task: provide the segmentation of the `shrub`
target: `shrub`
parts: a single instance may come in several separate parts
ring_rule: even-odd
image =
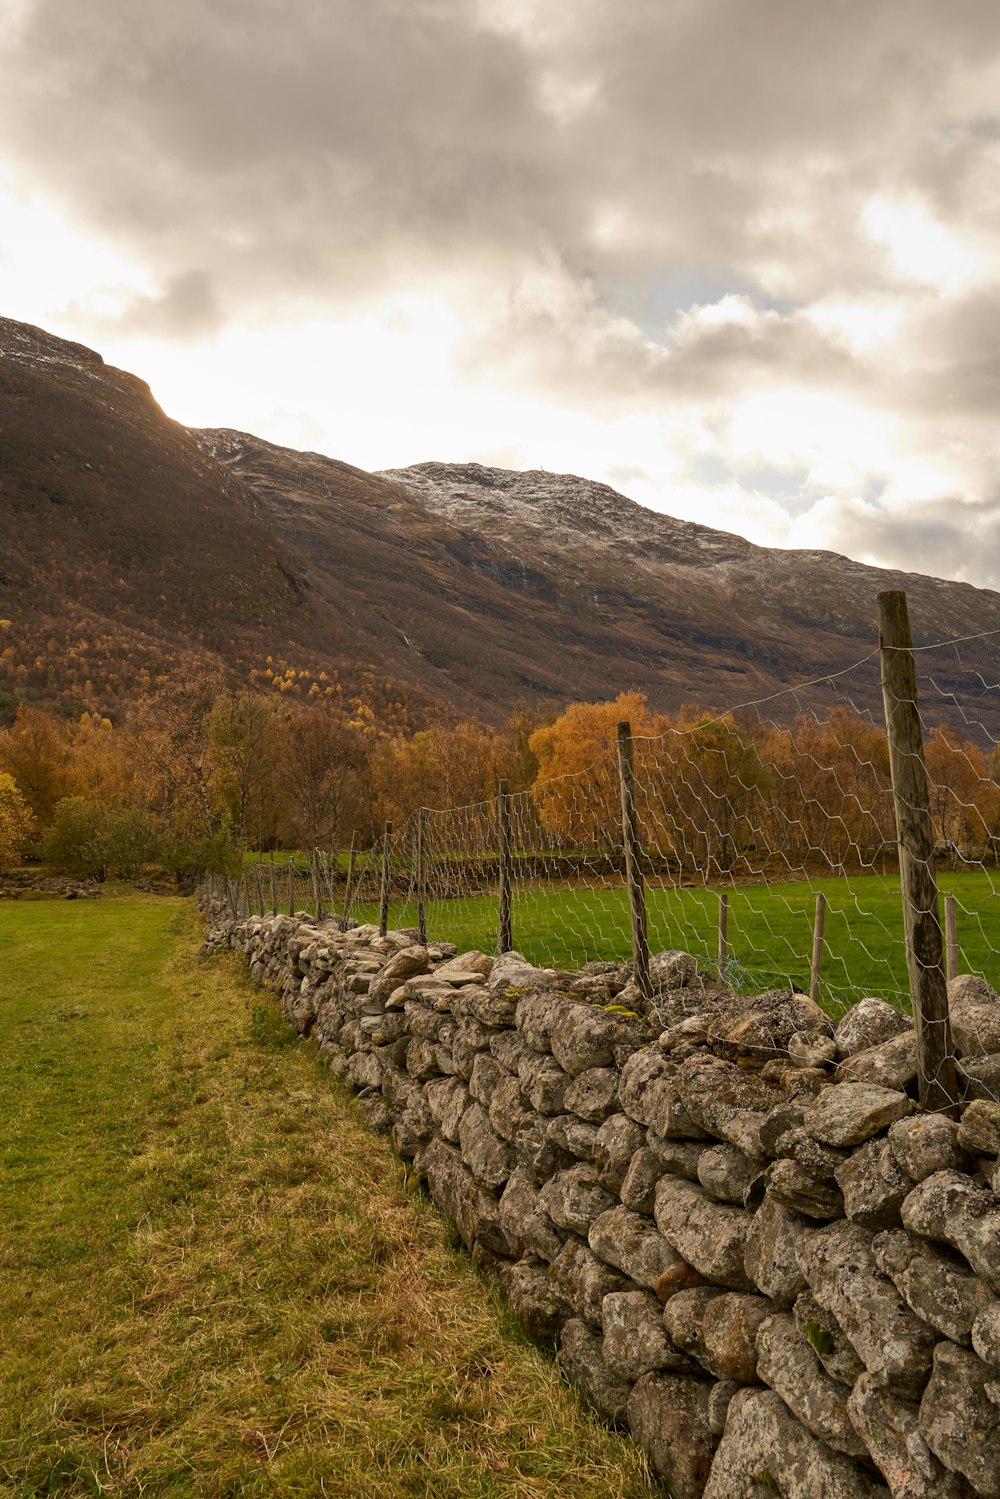
[[[103,880],[109,877],[135,879],[156,853],[156,837],[149,815],[139,808],[107,808],[85,797],[74,796],[61,799],[56,806],[52,825],[41,846],[42,858],[52,867],[73,877]]]

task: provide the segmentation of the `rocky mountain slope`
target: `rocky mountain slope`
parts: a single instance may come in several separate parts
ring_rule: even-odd
[[[1000,627],[1000,594],[930,578],[882,572],[829,553],[768,551],[731,535],[648,511],[604,486],[570,476],[429,463],[372,475],[319,454],[295,452],[231,430],[186,431],[164,415],[141,380],[106,366],[98,354],[22,324],[0,320],[0,495],[6,543],[0,565],[0,705],[22,698],[111,710],[166,670],[224,669],[245,680],[280,681],[294,694],[334,690],[404,721],[441,712],[499,719],[516,703],[607,697],[634,686],[663,708],[693,701],[724,708],[840,669],[871,651],[876,643],[875,596],[880,587],[906,587],[916,628],[925,641]]]

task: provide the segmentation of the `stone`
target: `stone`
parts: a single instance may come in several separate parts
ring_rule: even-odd
[[[590,1405],[607,1421],[617,1423],[623,1419],[632,1388],[631,1382],[616,1375],[609,1369],[603,1355],[602,1339],[579,1318],[565,1322],[560,1336],[558,1362],[568,1380],[580,1389]]]
[[[651,988],[655,991],[673,990],[687,987],[695,977],[697,966],[694,957],[686,951],[678,950],[670,950],[649,955],[648,969]]]
[[[846,1216],[866,1228],[874,1230],[891,1228],[899,1223],[902,1204],[912,1188],[911,1178],[899,1166],[890,1142],[886,1139],[875,1139],[864,1144],[839,1166],[835,1174],[837,1183],[842,1192]]]
[[[798,1250],[799,1265],[817,1302],[834,1316],[868,1370],[881,1378],[906,1399],[918,1397],[931,1364],[935,1335],[906,1305],[895,1286],[879,1277],[872,1247],[872,1235],[858,1225],[842,1222],[805,1234]]]
[[[830,1033],[832,1027],[825,1013],[805,995],[784,988],[772,990],[753,996],[735,996],[719,1007],[709,1027],[709,1042],[719,1055],[735,1060],[746,1058],[762,1063],[779,1054],[785,1053],[791,1036],[798,1032]]]
[[[766,1156],[776,1158],[782,1153],[779,1149],[779,1143],[785,1136],[802,1129],[804,1118],[804,1105],[800,1102],[783,1102],[768,1111],[759,1128],[758,1135],[761,1148]]]
[[[857,1145],[878,1134],[896,1121],[915,1111],[916,1106],[905,1093],[880,1087],[874,1084],[849,1082],[834,1085],[821,1091],[805,1110],[803,1127],[810,1135],[824,1143],[840,1147]]]
[[[491,1031],[479,1022],[472,1019],[463,1019],[456,1024],[455,1034],[452,1041],[452,1054],[456,1073],[467,1081],[471,1078],[476,1056],[488,1050]]]
[[[931,1450],[947,1468],[964,1476],[982,1499],[1000,1499],[1000,1410],[989,1397],[986,1388],[993,1378],[989,1369],[973,1353],[943,1340],[935,1349],[932,1375],[920,1404],[919,1431]]]
[[[470,1250],[477,1241],[497,1254],[511,1256],[512,1246],[500,1222],[498,1200],[479,1185],[456,1150],[437,1138],[427,1148],[424,1164],[429,1192],[442,1213],[454,1223],[464,1243]]]
[[[629,1428],[634,1439],[648,1454],[653,1469],[674,1499],[700,1499],[711,1470],[715,1439],[708,1422],[708,1405],[711,1388],[706,1382],[671,1374],[648,1373],[637,1381],[628,1399],[627,1411]]]
[[[521,1065],[532,1053],[520,1034],[515,1030],[505,1028],[494,1030],[490,1042],[491,1053],[495,1059],[508,1073],[517,1076]]]
[[[967,1491],[961,1478],[943,1467],[930,1450],[918,1429],[918,1406],[903,1400],[878,1384],[870,1374],[863,1373],[846,1401],[848,1415],[871,1458],[885,1478],[894,1499],[964,1499]]]
[[[555,1338],[567,1319],[567,1307],[552,1285],[547,1266],[522,1260],[512,1266],[505,1279],[504,1286],[508,1302],[515,1316],[531,1336],[547,1342]]]
[[[676,1070],[676,1066],[656,1050],[646,1049],[637,1052],[627,1060],[621,1068],[619,1084],[619,1102],[621,1110],[638,1124],[648,1127],[658,1112],[660,1092],[664,1084],[668,1084]]]
[[[619,1075],[616,1068],[591,1068],[576,1077],[567,1089],[565,1095],[565,1111],[576,1114],[585,1121],[599,1125],[616,1111],[618,1100],[618,1087]]]
[[[948,1000],[952,1039],[956,1054],[962,1058],[992,1055],[1000,1052],[1000,996],[982,977],[963,973],[948,983]]]
[[[705,1314],[712,1301],[726,1294],[721,1288],[709,1286],[687,1288],[678,1291],[667,1300],[663,1313],[663,1322],[668,1334],[675,1346],[699,1359],[704,1354],[703,1327]]]
[[[488,980],[488,988],[497,994],[505,994],[507,990],[515,991],[514,998],[519,997],[518,991],[537,989],[543,990],[562,987],[563,982],[573,977],[558,970],[534,967],[518,951],[510,950],[495,959]]]
[[[658,1045],[662,1051],[667,1052],[689,1044],[702,1045],[707,1044],[709,1027],[714,1015],[713,1010],[703,1010],[687,1016],[671,1025],[662,1031],[658,1039]]]
[[[795,1299],[792,1312],[797,1327],[820,1361],[827,1374],[850,1388],[865,1371],[865,1367],[834,1316],[820,1306],[810,1292],[805,1291]]]
[[[778,1394],[771,1390],[750,1388],[738,1392],[730,1401],[724,1434],[717,1449],[703,1499],[746,1499],[761,1493],[771,1499],[776,1493],[783,1499],[874,1499],[883,1494],[853,1460],[832,1450],[798,1421]],[[764,1486],[754,1491],[753,1484]]]
[[[518,1069],[519,1081],[533,1108],[544,1115],[553,1116],[566,1112],[565,1097],[572,1080],[552,1057],[532,1057],[523,1059]]]
[[[602,1306],[602,1322],[604,1335],[603,1352],[608,1368],[623,1379],[634,1381],[645,1373],[663,1369],[691,1371],[697,1368],[688,1357],[672,1343],[664,1328],[660,1304],[653,1295],[644,1291],[610,1293],[605,1297]]]
[[[903,1091],[917,1079],[916,1037],[914,1030],[907,1030],[888,1040],[841,1062],[836,1072],[836,1081],[869,1083],[895,1090]]]
[[[426,946],[413,945],[398,950],[374,979],[368,990],[369,998],[375,1001],[383,1003],[388,1000],[393,991],[415,975],[426,973],[431,965]]]
[[[469,1080],[470,1096],[487,1110],[497,1085],[501,1078],[509,1075],[489,1052],[480,1051],[475,1057]]]
[[[819,1180],[794,1160],[781,1158],[769,1168],[767,1196],[802,1215],[813,1219],[828,1220],[843,1216],[844,1202],[840,1188],[830,1181]]]
[[[460,1122],[469,1103],[469,1093],[463,1081],[454,1077],[442,1077],[428,1083],[425,1090],[429,1110],[432,1118],[448,1141],[454,1144],[458,1144]]]
[[[510,1145],[498,1136],[491,1127],[487,1113],[479,1103],[473,1103],[463,1116],[459,1129],[459,1138],[463,1159],[479,1183],[490,1190],[502,1188],[515,1168],[516,1160]]]
[[[597,1127],[582,1120],[572,1114],[563,1114],[549,1120],[545,1128],[545,1138],[571,1153],[579,1161],[593,1162],[596,1145]]]
[[[736,1381],[724,1379],[716,1381],[712,1384],[708,1404],[708,1426],[714,1436],[720,1437],[723,1433],[730,1403],[735,1394],[745,1386]]]
[[[975,1155],[986,1155],[997,1156],[1000,1152],[1000,1101],[977,1099],[968,1105],[956,1130],[956,1142],[958,1147]]]
[[[550,1268],[551,1283],[574,1313],[596,1328],[601,1328],[604,1296],[617,1292],[639,1289],[628,1278],[613,1270],[594,1255],[584,1241],[570,1237]]]
[[[658,1300],[664,1305],[675,1295],[683,1290],[704,1287],[708,1284],[699,1272],[682,1260],[678,1260],[674,1265],[663,1271],[657,1279],[653,1288]]]
[[[519,1256],[532,1255],[549,1262],[557,1258],[562,1248],[564,1238],[555,1227],[541,1203],[538,1192],[526,1173],[517,1168],[510,1176],[500,1198],[498,1213],[500,1223]]]
[[[994,1101],[1000,1098],[1000,1053],[970,1058],[960,1059],[956,1065],[958,1083],[964,1100],[973,1100]]]
[[[780,1307],[790,1306],[797,1296],[805,1289],[806,1283],[798,1265],[797,1248],[808,1227],[805,1220],[767,1194],[761,1206],[754,1215],[746,1236],[744,1251],[744,1269],[751,1286],[761,1291]]]
[[[837,1169],[850,1157],[851,1151],[824,1144],[810,1136],[803,1127],[792,1128],[778,1139],[773,1152],[776,1157],[792,1159],[818,1181],[835,1182]]]
[[[812,1031],[797,1031],[790,1036],[788,1043],[789,1059],[799,1067],[806,1068],[820,1068],[833,1061],[836,1056],[836,1044],[833,1038],[820,1032]]]
[[[888,1138],[897,1162],[912,1180],[919,1183],[939,1171],[961,1169],[968,1162],[958,1138],[958,1126],[940,1114],[919,1114],[898,1121],[889,1128]]]
[[[619,1190],[622,1203],[633,1211],[651,1216],[654,1212],[656,1186],[663,1173],[662,1167],[656,1153],[652,1149],[644,1147],[633,1156]]]
[[[876,1263],[881,1273],[889,1277],[914,1312],[943,1336],[966,1346],[970,1345],[972,1327],[978,1315],[995,1303],[990,1291],[966,1268],[922,1238],[897,1230],[882,1233],[872,1242]]]
[[[971,1333],[972,1346],[979,1358],[994,1369],[1000,1369],[1000,1301],[994,1300],[991,1305],[979,1312],[972,1326]]]
[[[1000,1200],[991,1192],[984,1192],[980,1196],[959,1201],[947,1212],[945,1225],[947,1241],[966,1258],[974,1271],[992,1291],[1000,1293]]]
[[[698,1168],[702,1154],[708,1147],[705,1142],[688,1140],[667,1139],[651,1134],[647,1137],[649,1147],[658,1161],[663,1173],[680,1176],[692,1181],[698,1181]]]
[[[553,1028],[551,1046],[553,1056],[570,1076],[575,1077],[592,1068],[605,1068],[614,1062],[616,1047],[623,1045],[640,1046],[649,1039],[648,1028],[639,1020],[592,1007],[578,1001],[563,1012]]]
[[[677,1253],[655,1228],[648,1219],[621,1206],[614,1206],[595,1219],[590,1226],[588,1237],[589,1248],[601,1259],[630,1277],[637,1285],[651,1291],[664,1272],[681,1262]]]
[[[536,1054],[550,1053],[553,1029],[563,1014],[573,1008],[573,1003],[565,995],[544,992],[527,994],[517,1001],[515,1016],[515,1023],[520,1034]]]
[[[468,981],[470,977],[483,981],[490,976],[496,960],[492,957],[478,950],[471,950],[453,957],[434,969],[434,977],[455,984],[462,984]]]
[[[762,1177],[760,1164],[733,1145],[723,1144],[706,1150],[700,1156],[697,1167],[697,1177],[700,1184],[716,1199],[742,1205],[750,1184]]]
[[[633,1157],[644,1146],[646,1131],[623,1113],[617,1113],[612,1115],[601,1124],[594,1141],[594,1163],[598,1168],[601,1184],[613,1192],[620,1192]]]
[[[846,1409],[850,1388],[828,1375],[807,1339],[803,1337],[793,1317],[787,1312],[762,1319],[757,1337],[756,1371],[760,1379],[780,1395],[795,1417],[813,1433],[836,1451],[851,1457],[867,1456],[867,1448],[854,1429]]]
[[[558,1174],[541,1187],[539,1194],[541,1204],[555,1225],[586,1238],[593,1221],[614,1205],[614,1198],[600,1184],[596,1171],[591,1165],[581,1164]]]
[[[757,1333],[763,1322],[773,1314],[774,1308],[766,1298],[755,1295],[727,1292],[711,1300],[706,1307],[702,1320],[700,1361],[716,1377],[736,1380],[747,1385],[757,1380]]]
[[[488,1107],[490,1124],[498,1136],[513,1145],[521,1133],[525,1131],[540,1144],[544,1133],[545,1119],[531,1109],[521,1090],[518,1080],[514,1075],[505,1074],[498,1080]]]
[[[702,1055],[690,1058],[677,1070],[676,1079],[682,1105],[693,1122],[710,1136],[727,1138],[726,1128],[735,1116],[764,1113],[773,1108],[780,1095],[775,1087],[764,1082],[756,1075],[720,1058]]]
[[[912,1027],[911,1017],[895,1007],[878,998],[866,997],[850,1008],[836,1025],[834,1034],[838,1057],[848,1058],[891,1040]]]
[[[752,1218],[745,1210],[726,1204],[716,1203],[699,1187],[680,1178],[665,1176],[657,1183],[655,1199],[655,1220],[659,1230],[681,1257],[711,1281],[733,1290],[748,1291],[753,1289],[744,1267],[744,1249]]]
[[[953,1170],[944,1170],[933,1174],[914,1187],[904,1200],[901,1209],[902,1224],[911,1232],[942,1242],[949,1242],[949,1233],[946,1220],[952,1209],[957,1205],[984,1198],[984,1188],[973,1181],[967,1174]]]

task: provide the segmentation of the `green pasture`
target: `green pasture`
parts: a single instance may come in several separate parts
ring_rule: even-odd
[[[198,963],[200,924],[191,901],[112,894],[99,901],[0,903],[0,1284],[0,1495],[169,1499],[398,1499],[398,1495],[456,1499],[651,1499],[657,1491],[641,1453],[587,1415],[546,1355],[524,1338],[386,1142],[364,1130],[351,1095],[330,1077],[312,1044],[296,1039],[271,996],[250,983],[243,960],[231,953]]]
[[[822,1002],[834,1014],[868,993],[909,1006],[899,876],[870,876],[728,887],[728,980],[746,993],[788,983],[808,992],[816,895],[822,891],[827,902],[822,980]],[[571,969],[591,960],[629,959],[631,955],[628,901],[623,887],[574,888],[567,885],[515,890],[512,902],[513,945],[533,962]],[[982,973],[1000,987],[1000,875],[980,871],[939,876],[940,895],[955,894],[958,908],[959,970]],[[650,950],[687,949],[706,967],[715,968],[720,890],[701,888],[651,888],[647,893]],[[457,943],[461,947],[495,951],[497,939],[497,898],[493,894],[427,902],[428,934]],[[414,926],[417,916],[413,902],[390,907],[391,925]],[[378,919],[370,903],[353,911],[358,920]]]

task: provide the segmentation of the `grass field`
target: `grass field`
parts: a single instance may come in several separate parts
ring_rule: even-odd
[[[547,1357],[524,1339],[384,1142],[363,1130],[352,1101],[286,1027],[272,998],[252,987],[235,955],[197,963],[198,921],[189,903],[133,896],[79,904],[41,901],[0,905],[0,1273],[4,1290],[0,1335],[0,1492],[5,1496],[219,1496],[340,1496],[531,1499],[569,1495],[648,1499],[655,1491],[640,1453],[585,1414]]]
[[[908,1006],[899,876],[866,876],[790,883],[746,886],[729,890],[728,939],[731,983],[746,992],[789,982],[808,992],[813,922],[817,893],[823,892],[827,901],[822,991],[823,1004],[834,1014],[868,993]],[[593,959],[626,959],[631,957],[628,905],[624,890],[553,888],[519,891],[513,896],[513,945],[533,961],[571,969]],[[940,894],[958,897],[959,971],[980,972],[1000,987],[1000,876],[979,871],[939,876]],[[719,891],[702,887],[648,891],[648,924],[651,951],[684,947],[708,967],[715,967]],[[428,932],[467,947],[496,950],[497,897],[490,895],[428,903]],[[392,924],[415,925],[417,909],[412,905],[391,907]],[[356,909],[359,919],[377,919],[373,906]]]

